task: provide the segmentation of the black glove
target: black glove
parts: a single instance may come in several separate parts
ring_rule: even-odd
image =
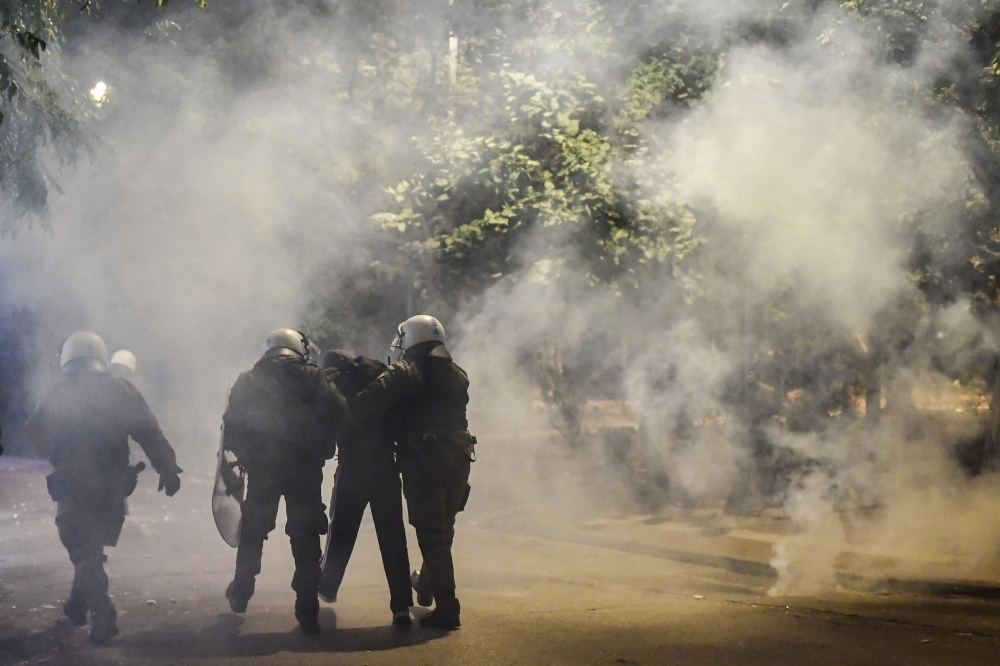
[[[177,493],[180,488],[181,483],[177,472],[160,474],[159,481],[158,490],[164,490],[166,495],[170,497]]]

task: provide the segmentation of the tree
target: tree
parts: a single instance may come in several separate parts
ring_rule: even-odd
[[[63,38],[63,28],[82,15],[100,19],[112,18],[134,10],[148,13],[167,4],[167,0],[150,0],[139,8],[110,0],[0,0],[0,199],[5,205],[0,220],[0,232],[11,231],[23,218],[36,219],[47,227],[47,205],[50,186],[59,191],[57,182],[47,165],[50,155],[58,167],[72,165],[79,157],[90,154],[96,139],[86,130],[94,108],[87,94],[66,77],[59,65],[59,44]],[[207,7],[206,0],[193,0],[202,8]],[[99,99],[101,92],[96,90],[89,93]]]
[[[0,227],[4,231],[10,230],[16,221],[29,213],[44,218],[49,184],[54,182],[38,154],[43,148],[50,147],[58,159],[65,163],[73,161],[85,144],[82,128],[73,113],[60,104],[58,95],[43,73],[42,61],[58,36],[57,24],[63,13],[63,3],[58,0],[3,0],[0,4],[0,197],[6,205]]]
[[[453,120],[442,120],[436,132],[420,146],[430,169],[389,189],[399,210],[374,217],[383,230],[395,234],[403,250],[416,257],[428,253],[441,268],[436,277],[441,293],[478,291],[505,275],[546,281],[557,277],[564,266],[581,270],[590,284],[608,286],[616,293],[639,290],[644,275],[666,270],[685,280],[683,261],[699,244],[694,215],[681,202],[643,189],[642,177],[649,177],[651,165],[643,163],[644,147],[635,130],[640,106],[650,106],[645,97],[663,96],[666,83],[662,67],[642,66],[630,78],[623,110],[609,122],[608,106],[593,84],[581,75],[553,83],[527,73],[502,70],[495,78],[493,90],[484,90],[483,107],[497,109],[485,122],[485,131],[470,135]]]

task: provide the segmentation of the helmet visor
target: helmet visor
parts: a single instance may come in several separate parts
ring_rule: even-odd
[[[300,331],[297,331],[301,337],[304,350],[304,356],[306,360],[315,359],[320,357],[322,352],[318,345],[311,341],[306,334]]]
[[[397,329],[397,333],[390,346],[390,349],[402,351],[404,348],[404,339],[405,335],[403,331],[402,324],[400,324]]]

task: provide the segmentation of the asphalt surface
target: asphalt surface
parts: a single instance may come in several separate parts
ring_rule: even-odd
[[[156,494],[153,475],[143,477],[118,548],[109,549],[108,569],[122,633],[106,648],[90,646],[85,631],[62,622],[61,605],[71,582],[71,566],[58,541],[41,475],[24,473],[0,478],[0,663],[77,665],[186,664],[546,664],[738,664],[742,666],[793,664],[996,664],[1000,658],[1000,604],[996,601],[899,595],[869,595],[836,589],[817,597],[771,598],[765,594],[774,581],[712,567],[686,564],[650,555],[497,529],[486,513],[461,515],[455,549],[464,627],[453,633],[391,626],[387,592],[371,521],[367,517],[338,602],[321,610],[322,636],[302,637],[293,618],[292,563],[280,522],[265,547],[264,570],[246,615],[231,614],[223,595],[236,555],[219,539],[207,510],[208,482],[187,479],[181,493],[171,500]],[[411,531],[411,565],[420,562]]]

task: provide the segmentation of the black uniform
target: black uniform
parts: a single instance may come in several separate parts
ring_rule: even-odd
[[[474,440],[469,433],[466,415],[469,382],[466,373],[456,364],[441,342],[431,341],[415,345],[406,351],[403,360],[389,367],[378,379],[349,401],[350,423],[363,422],[390,411],[397,435],[397,459],[401,471],[410,524],[415,527],[424,562],[421,580],[429,580],[440,614],[452,619],[439,626],[458,625],[458,603],[455,597],[455,578],[451,551],[456,516],[464,507],[469,491],[468,481]]]
[[[375,419],[341,435],[338,442],[339,462],[332,501],[333,513],[330,524],[329,543],[320,590],[325,597],[335,599],[355,544],[365,509],[370,504],[385,573],[390,590],[390,608],[393,613],[406,612],[413,603],[409,575],[409,563],[403,519],[400,475],[395,459],[393,438],[385,419]],[[325,363],[327,376],[346,397],[353,396],[379,376],[387,368],[383,363],[366,357],[349,358],[345,353],[329,352]]]
[[[274,528],[280,499],[284,496],[286,505],[286,533],[289,537],[296,567],[291,587],[296,591],[296,616],[306,631],[318,631],[316,620],[318,609],[317,591],[320,575],[320,536],[327,532],[327,521],[321,493],[323,463],[334,455],[337,429],[346,413],[344,399],[326,380],[321,370],[290,349],[275,348],[267,352],[251,371],[242,374],[233,386],[224,418],[225,447],[234,453],[247,472],[247,496],[242,505],[242,522],[234,581],[227,592],[233,611],[242,612],[254,591],[256,575],[260,572],[263,542]]]
[[[117,544],[127,510],[125,499],[135,489],[136,473],[129,465],[129,436],[137,441],[161,477],[161,484],[171,496],[179,487],[179,472],[174,453],[141,395],[131,384],[106,372],[102,363],[93,359],[78,359],[67,364],[59,381],[41,402],[29,421],[26,432],[41,453],[49,458],[54,470],[47,480],[50,494],[57,503],[56,523],[60,538],[75,568],[73,587],[64,608],[67,615],[77,624],[86,623],[87,610],[91,612],[92,638],[100,643],[117,633],[114,608],[108,596],[108,579],[103,567],[106,560],[103,549]]]

